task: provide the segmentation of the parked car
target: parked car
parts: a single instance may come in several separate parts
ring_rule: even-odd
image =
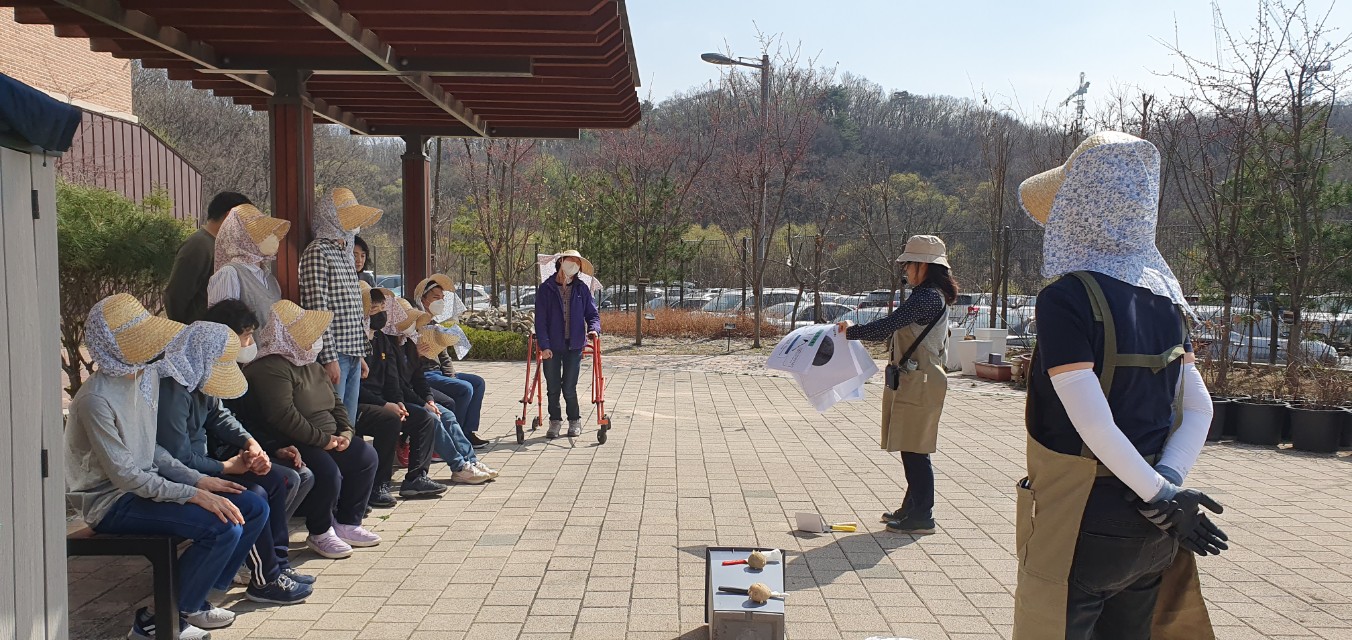
[[[402,275],[398,274],[394,274],[392,275],[379,275],[375,276],[376,282],[376,286],[390,289],[392,290],[402,288]]]
[[[646,308],[651,309],[666,309],[664,308],[691,310],[699,310],[712,298],[704,295],[692,295],[688,293],[683,299],[679,294],[654,298],[647,303]]]
[[[489,309],[492,306],[490,298],[485,288],[481,285],[462,285],[456,292],[462,299],[467,309],[477,311]]]
[[[1253,338],[1251,345],[1248,337],[1232,331],[1230,349],[1232,361],[1240,361],[1269,362],[1269,357],[1271,340],[1267,338]],[[1307,360],[1329,365],[1337,365],[1339,361],[1337,350],[1322,341],[1312,340],[1301,341],[1301,348]],[[1279,338],[1276,349],[1276,361],[1280,364],[1287,363],[1286,341]],[[1221,354],[1219,342],[1213,342],[1209,348],[1209,357],[1216,358]]]
[[[864,325],[885,317],[891,313],[886,307],[868,307],[860,309],[856,309],[844,314],[836,319],[836,321],[842,321],[847,320],[857,325]]]
[[[814,304],[803,302],[798,303],[798,314],[791,319],[788,317],[794,313],[794,302],[786,302],[771,306],[765,309],[764,313],[769,322],[788,331],[804,326],[816,324]],[[822,303],[821,308],[824,322],[832,322],[853,310],[846,306],[829,303]]]
[[[889,290],[879,289],[864,294],[863,298],[858,305],[858,308],[881,307],[885,308],[890,306],[894,308],[900,305],[904,297],[902,291],[893,292]]]
[[[843,295],[834,300],[833,302],[854,308],[859,308],[859,306],[863,301],[865,296],[861,294],[855,295]]]

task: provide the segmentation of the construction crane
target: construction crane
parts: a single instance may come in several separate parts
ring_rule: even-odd
[[[1085,73],[1081,71],[1078,88],[1066,98],[1060,106],[1064,107],[1074,101],[1076,105],[1076,109],[1075,130],[1079,130],[1083,121],[1085,102],[1085,97],[1089,88],[1090,83],[1085,80]]]

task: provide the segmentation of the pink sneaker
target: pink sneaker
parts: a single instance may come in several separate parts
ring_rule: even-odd
[[[381,541],[380,536],[370,532],[360,525],[355,525],[335,524],[334,529],[338,538],[352,547],[361,548],[377,546]]]
[[[353,551],[352,547],[337,536],[334,529],[330,529],[322,534],[307,536],[306,545],[317,554],[325,558],[334,559],[346,558],[352,555]]]

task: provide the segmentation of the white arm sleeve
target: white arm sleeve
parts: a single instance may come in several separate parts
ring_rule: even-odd
[[[1184,363],[1179,382],[1179,392],[1183,393],[1182,421],[1178,429],[1169,437],[1163,450],[1159,464],[1179,472],[1181,478],[1185,479],[1202,451],[1210,426],[1214,411],[1209,392],[1201,375],[1194,363]]]
[[[213,306],[222,300],[229,299],[240,299],[240,286],[237,269],[231,268],[222,268],[212,275],[208,283],[208,307]]]
[[[1086,369],[1062,373],[1051,377],[1051,382],[1074,427],[1090,451],[1118,478],[1145,501],[1152,502],[1167,482],[1137,451],[1125,434],[1117,427],[1098,378],[1092,370]]]

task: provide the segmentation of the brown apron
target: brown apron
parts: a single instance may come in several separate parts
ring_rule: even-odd
[[[1085,446],[1079,455],[1062,454],[1044,447],[1030,434],[1027,438],[1027,475],[1017,486],[1016,553],[1019,564],[1014,620],[1013,640],[1062,640],[1066,638],[1068,582],[1085,506],[1096,477],[1112,475]],[[1163,575],[1152,623],[1151,640],[1211,640],[1215,638],[1202,594],[1194,554],[1181,548]],[[1103,366],[1099,377],[1105,396],[1109,393],[1116,367],[1146,367],[1158,372],[1185,353],[1181,344],[1160,355],[1118,354],[1115,326],[1106,300],[1098,284],[1089,273],[1079,272],[1073,274],[1086,285],[1096,321],[1103,325],[1105,338]],[[1174,406],[1174,430],[1180,425],[1183,395],[1179,393]],[[1030,394],[1028,418],[1032,417]]]
[[[883,392],[880,448],[890,452],[934,453],[937,448],[938,427],[947,391],[947,373],[945,368],[948,328],[936,326],[911,355],[918,365],[917,370],[902,373],[898,389],[894,391],[885,387]],[[889,362],[901,367],[897,359],[904,355],[928,325],[912,324],[894,331],[889,347]],[[945,323],[947,308],[939,322]]]

